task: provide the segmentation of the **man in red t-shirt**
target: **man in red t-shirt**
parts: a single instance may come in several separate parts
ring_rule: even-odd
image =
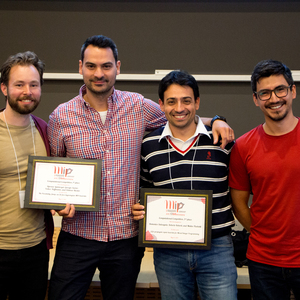
[[[290,289],[294,292],[296,299],[300,299],[300,236],[299,232],[300,220],[298,213],[300,209],[300,160],[299,156],[300,134],[300,127],[299,120],[293,115],[292,103],[296,96],[296,90],[290,69],[280,62],[272,60],[266,60],[257,64],[252,74],[251,80],[254,102],[263,112],[265,119],[265,123],[255,128],[238,139],[231,153],[230,164],[229,182],[234,212],[237,218],[250,233],[250,237],[247,255],[249,263],[249,271],[253,300],[266,299],[279,300],[290,299]],[[248,205],[250,192],[254,195],[250,209]]]

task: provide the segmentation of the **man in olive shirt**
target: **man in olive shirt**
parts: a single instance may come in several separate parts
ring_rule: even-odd
[[[32,52],[27,51],[9,57],[0,69],[1,75],[1,90],[5,97],[6,104],[5,109],[0,112],[0,143],[1,147],[0,164],[0,300],[6,300],[8,295],[10,300],[28,299],[33,300],[44,300],[47,287],[49,250],[52,246],[53,223],[50,212],[39,209],[28,209],[22,208],[24,200],[29,155],[46,156],[50,154],[46,131],[47,123],[31,114],[39,104],[41,95],[41,87],[43,80],[44,63]]]

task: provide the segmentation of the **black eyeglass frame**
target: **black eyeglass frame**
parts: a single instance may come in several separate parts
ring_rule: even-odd
[[[261,90],[257,92],[254,92],[258,98],[262,101],[268,101],[272,96],[273,91],[274,93],[275,94],[277,98],[282,98],[287,96],[288,94],[289,88],[291,91],[292,84],[288,86],[281,85],[276,87],[276,88],[272,90],[264,89],[266,90]],[[259,95],[259,93],[262,91],[268,91],[269,93],[269,98],[267,99],[261,99]],[[276,92],[276,90],[279,88],[285,88],[286,90],[286,94],[282,96],[278,96]]]

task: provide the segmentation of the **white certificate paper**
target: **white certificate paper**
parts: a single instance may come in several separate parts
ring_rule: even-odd
[[[92,197],[94,181],[94,165],[62,164],[53,164],[37,162],[35,168],[34,187],[32,201],[34,203],[61,203],[65,204],[68,203],[84,205],[92,205]]]
[[[60,209],[64,207],[66,203],[74,204],[77,210],[95,210],[99,209],[99,194],[101,171],[101,161],[97,160],[90,160],[63,158],[29,156],[29,172],[27,180],[25,198],[25,207],[29,208],[39,208]]]
[[[191,198],[187,197],[163,196],[148,196],[146,223],[147,232],[146,233],[146,240],[154,240],[184,242],[204,242],[205,214],[205,207],[206,197],[195,197]],[[160,212],[160,214],[153,214],[153,212]]]
[[[212,205],[211,200],[212,191],[169,190],[163,189],[141,189],[141,201],[145,208],[145,218],[140,223],[142,232],[140,227],[140,234],[142,234],[142,239],[140,239],[145,246],[161,247],[188,248],[200,247],[209,249],[211,237],[211,209]]]

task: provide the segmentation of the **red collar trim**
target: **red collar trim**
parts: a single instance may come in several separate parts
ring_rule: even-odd
[[[196,141],[199,135],[197,135],[192,142],[188,148],[183,151],[184,150],[181,150],[177,147],[175,145],[172,141],[168,135],[167,138],[168,141],[175,150],[182,154],[183,154],[187,153],[190,149],[191,148],[192,148]]]

